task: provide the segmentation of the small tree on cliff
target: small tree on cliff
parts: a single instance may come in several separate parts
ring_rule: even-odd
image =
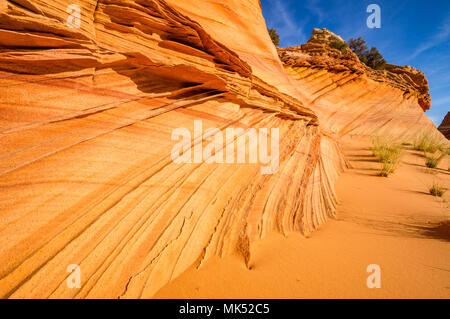
[[[368,66],[372,68],[377,70],[381,70],[385,69],[386,62],[381,54],[376,47],[372,47],[369,51],[365,41],[360,36],[356,39],[352,38],[348,41],[350,49],[357,55],[361,62],[365,63]]]
[[[358,57],[363,63],[367,63],[367,57],[366,55],[368,48],[365,41],[360,36],[356,39],[352,38],[348,40],[349,47]]]
[[[269,34],[271,38],[271,39],[275,46],[279,46],[280,42],[280,37],[277,31],[273,28],[269,29],[268,30]]]
[[[330,40],[330,47],[334,48],[341,51],[341,53],[346,54],[347,52],[348,44],[344,41],[335,36],[332,36]]]
[[[368,53],[367,56],[367,65],[372,68],[376,70],[381,70],[385,69],[386,63],[386,62],[380,52],[374,47],[372,47]]]

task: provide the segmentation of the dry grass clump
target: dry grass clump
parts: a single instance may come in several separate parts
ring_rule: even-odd
[[[387,177],[391,174],[395,172],[400,162],[402,154],[402,150],[401,146],[386,139],[380,138],[378,137],[373,140],[373,147],[372,149],[373,153],[377,158],[380,163],[382,163],[382,167],[380,171],[380,176]]]
[[[442,197],[445,193],[446,191],[444,187],[440,185],[436,180],[430,188],[429,191],[431,195],[438,197]]]
[[[428,153],[435,153],[442,148],[442,144],[438,136],[424,133],[416,138],[414,141],[413,146],[415,150],[422,151]]]
[[[425,163],[428,168],[436,168],[439,164],[442,158],[442,156],[436,157],[427,157],[426,155],[426,163]]]
[[[442,139],[437,135],[428,134],[424,133],[416,138],[414,141],[413,146],[415,150],[424,151],[425,163],[428,168],[437,168],[439,164],[446,156],[450,154],[450,148],[448,145],[441,143]]]
[[[391,174],[394,173],[398,166],[398,164],[394,163],[384,162],[386,163],[382,163],[382,167],[380,171],[379,175],[383,177],[387,177]]]
[[[450,155],[450,147],[442,146],[439,148],[439,152],[436,152],[429,156],[424,150],[424,154],[426,161],[425,165],[429,168],[437,168],[437,167],[442,160],[448,155]],[[435,153],[439,153],[437,154],[435,156]]]

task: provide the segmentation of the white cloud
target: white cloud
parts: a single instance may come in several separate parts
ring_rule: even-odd
[[[448,41],[450,38],[450,16],[446,16],[448,17],[445,19],[443,24],[439,27],[439,31],[427,41],[418,47],[409,58],[408,60],[412,60],[418,56],[422,53],[443,43]]]
[[[448,97],[444,97],[437,99],[432,99],[432,106],[434,107],[439,106],[443,106],[448,105],[448,109],[450,109],[450,96],[446,96]]]
[[[303,28],[306,22],[306,19],[299,23],[286,6],[282,0],[273,0],[273,7],[272,18],[273,25],[278,31],[281,37],[281,41],[289,42],[296,45],[299,45],[303,43],[308,39],[305,34]]]
[[[311,12],[317,16],[319,24],[323,22],[325,20],[326,16],[325,12],[322,10],[319,4],[319,1],[321,0],[308,0],[306,6],[310,12]]]

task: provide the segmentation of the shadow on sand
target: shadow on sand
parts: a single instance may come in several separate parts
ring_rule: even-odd
[[[381,220],[361,218],[351,216],[353,217],[344,217],[338,220],[356,223],[371,229],[376,232],[391,236],[437,239],[446,242],[450,242],[450,220],[448,221],[439,222],[426,224],[424,223],[412,224],[401,222]]]
[[[449,242],[450,242],[450,220],[449,220],[437,224],[431,227],[422,227],[422,234],[426,237],[434,239],[443,240]]]

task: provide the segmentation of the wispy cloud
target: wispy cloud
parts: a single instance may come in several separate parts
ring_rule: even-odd
[[[449,110],[450,108],[450,96],[445,96],[447,97],[444,97],[432,100],[432,105],[433,107],[440,106],[448,106]]]
[[[275,0],[275,7],[278,12],[279,13],[281,18],[290,29],[297,29],[297,26],[293,19],[289,13],[287,9],[281,0]]]
[[[326,14],[325,13],[322,9],[319,3],[321,1],[319,0],[308,0],[306,4],[306,8],[312,13],[317,16],[319,24],[323,22],[326,18]]]
[[[437,29],[440,30],[427,41],[419,46],[413,53],[409,58],[408,60],[411,60],[415,58],[424,52],[437,46],[450,40],[450,14],[444,21],[442,25]]]
[[[304,32],[304,26],[308,20],[298,21],[293,16],[293,12],[286,7],[285,3],[281,0],[274,0],[273,4],[272,21],[280,34],[282,40],[285,44],[290,45],[298,45],[304,42],[306,42],[307,38]]]

